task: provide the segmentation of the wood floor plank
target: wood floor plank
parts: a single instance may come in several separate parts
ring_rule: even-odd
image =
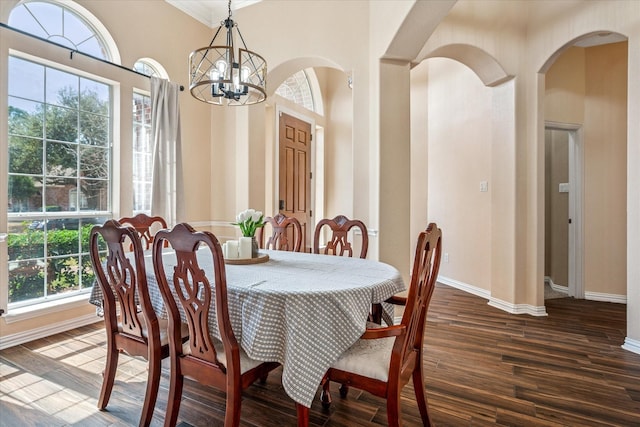
[[[621,349],[626,331],[626,305],[563,298],[546,301],[548,317],[509,314],[488,305],[486,300],[443,285],[437,285],[428,315],[425,339],[424,372],[430,413],[435,426],[640,426],[640,356]],[[112,396],[106,411],[97,411],[96,404],[102,379],[106,342],[102,323],[98,323],[0,351],[0,427],[27,426],[129,426],[138,424],[146,382],[146,361],[122,354]],[[340,398],[337,384],[331,384],[333,403],[328,411],[319,402],[319,390],[310,412],[310,426],[383,426],[387,424],[385,400],[352,388],[345,399]],[[296,426],[296,406],[285,393],[280,380],[280,369],[270,374],[265,384],[253,384],[243,395],[241,427]],[[182,427],[223,426],[225,394],[187,380],[178,421]],[[402,391],[401,402],[405,427],[422,425],[411,382]],[[152,426],[162,425],[167,404],[170,365],[165,359]]]

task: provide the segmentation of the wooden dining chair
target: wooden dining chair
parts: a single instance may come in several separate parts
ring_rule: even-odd
[[[328,371],[325,377],[321,399],[326,409],[330,404],[329,382],[334,381],[364,390],[387,400],[387,417],[389,426],[402,426],[400,406],[400,392],[412,377],[415,396],[424,426],[431,425],[428,410],[423,377],[423,343],[424,329],[428,307],[434,290],[440,264],[442,231],[433,222],[418,237],[410,286],[407,297],[391,297],[388,302],[405,305],[402,321],[399,325],[367,329],[360,339],[335,362]],[[305,416],[304,408],[297,412]],[[300,424],[304,425],[304,419]]]
[[[158,318],[152,306],[148,290],[143,252],[139,235],[134,228],[121,226],[116,220],[108,220],[102,225],[94,226],[90,233],[89,253],[97,282],[102,292],[105,327],[107,334],[107,349],[106,364],[98,405],[99,410],[105,409],[110,399],[118,364],[119,352],[125,352],[132,356],[142,356],[149,361],[146,391],[139,426],[148,426],[152,418],[157,397],[161,370],[161,359],[169,356],[167,329],[167,321]],[[129,241],[134,255],[126,255],[123,245]],[[185,327],[182,331],[183,337],[189,333]],[[105,254],[106,248],[106,261],[100,256]]]
[[[366,258],[368,249],[368,232],[366,227],[362,221],[356,219],[352,220],[343,215],[339,215],[332,219],[323,219],[318,222],[315,228],[313,244],[313,252],[317,254],[322,253],[326,254],[353,257],[353,242],[348,239],[348,233],[354,227],[360,231],[362,238],[362,243],[359,258]],[[320,237],[324,226],[330,227],[331,232],[331,236],[325,247],[321,251],[320,244]]]
[[[122,225],[131,225],[139,233],[141,241],[143,242],[143,250],[150,249],[154,239],[154,235],[158,230],[167,228],[167,224],[163,217],[157,216],[149,216],[143,213],[140,213],[132,217],[122,217],[117,221]]]
[[[180,408],[184,379],[186,377],[226,392],[225,426],[238,426],[240,421],[241,403],[241,392],[258,379],[265,379],[268,373],[280,364],[273,362],[261,362],[250,359],[240,347],[232,330],[228,309],[225,266],[221,247],[216,237],[210,232],[198,232],[186,223],[176,225],[172,230],[162,230],[157,233],[153,245],[154,270],[168,315],[171,365],[169,392],[164,426],[175,426]],[[211,257],[213,269],[203,269],[199,264],[197,254],[200,246]],[[180,328],[184,321],[189,326],[189,340],[183,344],[179,337]],[[175,252],[171,259],[168,255],[163,256],[162,245],[166,241]],[[212,322],[210,316],[214,316],[216,321]],[[212,323],[218,326],[213,331]],[[170,262],[172,267],[166,267]]]
[[[298,220],[293,217],[288,217],[278,212],[274,217],[264,217],[265,226],[259,228],[257,232],[257,237],[261,248],[266,249],[281,250],[299,252],[302,242],[302,229]],[[272,233],[264,244],[264,230],[267,224],[270,226]]]

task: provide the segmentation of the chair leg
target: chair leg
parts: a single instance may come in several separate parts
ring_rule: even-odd
[[[346,398],[348,394],[349,388],[349,386],[345,384],[341,384],[341,386],[339,390],[341,398]]]
[[[308,427],[309,425],[309,408],[299,403],[296,403],[297,421],[297,426],[300,427]]]
[[[227,390],[226,403],[225,420],[224,427],[238,427],[240,423],[241,409],[241,387],[239,383],[231,390]]]
[[[330,391],[330,382],[329,380],[325,378],[322,383],[321,402],[323,409],[328,410],[332,402]]]
[[[428,411],[428,403],[426,395],[422,370],[422,366],[420,363],[413,372],[413,383],[416,397],[416,401],[418,405],[422,420],[424,426],[432,426]]]
[[[167,408],[165,418],[164,427],[175,427],[180,407],[184,380],[182,374],[177,372],[178,368],[172,363],[170,374],[170,383],[167,404]]]
[[[159,389],[161,369],[161,362],[152,356],[149,360],[147,385],[146,389],[144,402],[139,425],[141,427],[147,427],[150,425],[153,415]]]
[[[389,387],[387,398],[387,409],[388,427],[398,427],[402,425],[400,407],[400,390],[397,386]]]
[[[108,404],[114,383],[116,373],[118,364],[119,353],[115,346],[112,339],[109,339],[107,346],[107,352],[105,369],[103,372],[103,380],[100,395],[97,406],[100,410],[104,410]]]
[[[260,384],[265,384],[267,380],[268,376],[268,373],[264,375],[259,378],[259,380]]]

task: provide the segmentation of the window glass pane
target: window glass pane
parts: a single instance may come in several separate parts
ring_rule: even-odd
[[[9,75],[9,82],[11,82],[8,87],[9,95],[25,98],[30,100],[44,102],[44,66],[28,61],[14,57],[9,57],[9,65],[8,69]]]
[[[26,32],[42,38],[47,38],[48,34],[45,30],[24,6],[18,6],[12,10],[8,23],[11,27],[19,28]]]
[[[24,260],[38,258],[44,257],[44,225],[42,221],[37,220],[29,221],[13,219],[8,224],[8,256],[10,261]]]
[[[38,177],[19,175],[9,175],[8,180],[8,212],[41,212],[43,208],[42,199],[42,177]]]
[[[78,107],[78,95],[79,79],[75,75],[51,68],[47,68],[46,73],[46,103],[77,109]]]
[[[73,13],[68,10],[63,10],[63,31],[60,33],[66,38],[70,40],[76,45],[89,38],[93,37],[94,33],[86,24]]]
[[[306,73],[303,71],[299,71],[285,80],[277,89],[276,93],[283,97],[292,101],[314,112],[313,98],[310,85]]]
[[[109,119],[107,116],[92,114],[84,112],[80,112],[80,130],[79,141],[84,144],[101,146],[105,146],[108,144],[109,136]]]
[[[69,144],[52,142],[47,142],[46,147],[46,172],[49,177],[77,177],[77,145],[73,144]]]
[[[45,263],[43,258],[24,261],[9,261],[9,283],[8,290],[9,295],[8,302],[11,303],[19,302],[44,296]]]
[[[108,85],[88,79],[80,78],[80,109],[87,112],[105,115],[108,115],[109,111],[108,111],[110,99],[110,89]]]
[[[89,179],[80,179],[80,186],[82,193],[80,203],[80,210],[107,211],[109,208],[108,202],[109,202],[108,192],[109,186],[109,181],[105,180]]]
[[[77,184],[76,178],[47,178],[45,181],[46,188],[45,189],[45,203],[47,211],[70,211],[70,190],[75,189]]]
[[[44,29],[45,28],[50,35],[62,35],[63,9],[59,6],[54,4],[43,2],[32,2],[24,4],[24,5],[31,13]]]
[[[80,276],[78,275],[79,255],[66,257],[56,257],[48,259],[47,278],[47,295],[54,295],[79,289],[79,282]],[[56,231],[49,234],[58,235],[65,232]],[[77,239],[78,232],[73,233]]]
[[[34,102],[10,96],[8,100],[9,130],[9,134],[29,136],[42,138],[43,134],[43,127],[44,105],[38,102]]]
[[[63,141],[76,142],[78,139],[78,110],[46,105],[46,111],[45,136],[49,139]]]
[[[23,137],[9,136],[9,172],[14,173],[33,174],[42,175],[42,161],[43,149],[42,140]]]
[[[107,149],[89,146],[80,146],[80,175],[87,178],[100,178],[107,179],[109,175],[109,150]]]

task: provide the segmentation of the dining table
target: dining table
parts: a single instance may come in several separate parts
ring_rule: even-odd
[[[297,403],[310,407],[320,384],[328,368],[364,334],[372,304],[382,303],[391,296],[406,289],[402,276],[395,267],[374,260],[308,253],[271,250],[260,250],[260,256],[268,255],[268,261],[259,263],[229,264],[225,265],[228,299],[228,310],[234,335],[247,355],[254,360],[280,363],[282,367],[282,382],[285,392]],[[148,287],[154,309],[159,316],[166,317],[162,297],[155,277],[151,252],[147,251],[144,256]],[[198,250],[198,262],[205,271],[213,269],[211,254],[208,250]],[[97,283],[92,289],[89,301],[98,307],[102,306],[102,293]],[[218,331],[213,299],[208,322],[213,335]],[[174,257],[171,248],[165,248],[163,254],[166,271],[172,271],[171,262]],[[393,307],[383,303],[383,317],[388,324],[393,323]]]

